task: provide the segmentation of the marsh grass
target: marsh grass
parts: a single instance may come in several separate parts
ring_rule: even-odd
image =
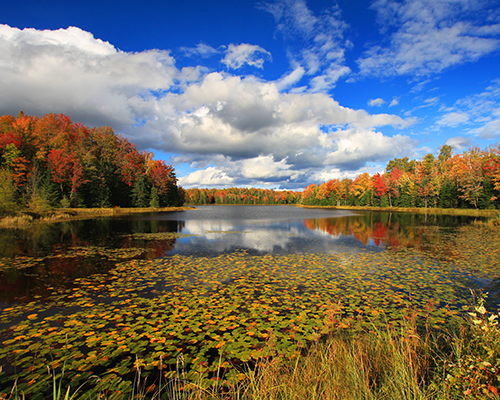
[[[27,228],[31,225],[33,221],[33,217],[29,215],[21,215],[19,216],[8,216],[0,219],[0,228],[9,229],[22,229]]]
[[[385,212],[391,212],[414,213],[419,214],[442,215],[472,216],[477,217],[495,217],[499,218],[500,215],[498,210],[494,209],[463,209],[441,208],[426,208],[416,207],[412,208],[394,207],[384,207],[362,206],[330,206],[308,205],[296,205],[305,208],[339,209],[340,210],[366,211]]]
[[[0,219],[0,228],[9,229],[26,229],[30,227],[34,224],[46,224],[64,221],[89,219],[101,217],[107,217],[130,214],[154,212],[173,212],[193,209],[193,207],[184,207],[143,208],[77,208],[43,209],[37,208],[34,212],[33,210],[14,216],[5,216]]]
[[[432,398],[433,391],[427,382],[432,370],[431,348],[426,335],[422,336],[417,333],[415,319],[409,317],[401,328],[392,327],[380,328],[373,327],[371,331],[353,335],[345,331],[331,333],[325,341],[317,340],[302,353],[298,353],[290,359],[280,355],[264,361],[257,370],[246,372],[246,384],[241,385],[239,394],[243,396],[233,398],[268,400],[275,399],[291,400],[296,399],[346,399],[423,399]]]

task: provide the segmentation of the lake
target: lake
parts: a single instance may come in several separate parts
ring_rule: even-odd
[[[499,289],[498,236],[472,218],[452,216],[431,216],[403,213],[360,212],[280,206],[202,206],[192,210],[168,213],[149,213],[38,225],[28,230],[0,230],[0,340],[3,344],[0,355],[2,385],[11,385],[15,370],[23,388],[34,393],[33,384],[45,385],[47,364],[57,368],[66,360],[67,379],[76,385],[93,375],[106,376],[100,383],[105,390],[127,389],[133,380],[134,366],[137,362],[152,376],[173,373],[160,365],[175,365],[181,355],[190,373],[207,379],[220,366],[230,375],[235,367],[267,355],[266,341],[272,337],[280,351],[291,351],[324,333],[333,308],[338,315],[337,328],[357,328],[375,323],[379,318],[398,325],[402,314],[411,310],[427,316],[427,322],[438,329],[460,317],[470,300],[470,289],[490,291],[490,302],[497,303]]]
[[[355,212],[338,210],[313,209],[285,206],[201,206],[196,209],[182,212],[136,214],[124,216],[65,222],[36,226],[32,229],[19,231],[7,230],[0,231],[0,301],[7,303],[20,301],[25,302],[46,294],[46,288],[55,285],[72,285],[74,279],[98,273],[105,273],[116,264],[116,256],[121,260],[135,258],[152,259],[166,257],[176,254],[199,256],[214,256],[246,249],[250,254],[266,254],[358,252],[380,252],[391,246],[420,247],[429,245],[429,239],[421,228],[438,227],[448,230],[470,223],[475,218],[452,216],[432,216],[398,213]],[[183,235],[174,237],[163,235],[170,232]],[[139,234],[151,235],[147,239]]]

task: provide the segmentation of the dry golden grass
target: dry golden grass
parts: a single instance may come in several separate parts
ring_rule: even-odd
[[[335,209],[342,210],[365,211],[392,212],[398,212],[439,215],[460,215],[467,216],[490,217],[496,217],[500,214],[499,210],[491,209],[487,210],[471,209],[462,209],[440,208],[416,208],[388,207],[357,206],[328,206],[298,205],[299,207],[310,208]]]

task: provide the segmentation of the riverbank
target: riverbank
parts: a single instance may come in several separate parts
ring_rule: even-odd
[[[176,212],[195,209],[189,205],[181,207],[144,208],[65,208],[55,209],[41,213],[37,213],[26,211],[22,211],[12,216],[5,216],[0,219],[0,228],[14,228],[21,229],[26,228],[36,223],[51,223],[64,221],[88,219],[141,213],[158,212]]]

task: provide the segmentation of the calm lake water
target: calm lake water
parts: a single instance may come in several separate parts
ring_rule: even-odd
[[[176,254],[196,256],[212,256],[244,250],[255,255],[272,254],[362,252],[382,252],[391,247],[410,247],[424,250],[432,241],[423,229],[434,226],[448,231],[471,222],[474,218],[451,216],[431,216],[403,213],[355,212],[338,210],[310,209],[288,206],[202,206],[189,211],[165,213],[150,213],[39,225],[25,231],[0,230],[0,301],[3,305],[43,298],[48,289],[57,286],[71,286],[74,279],[98,273],[106,273],[119,262],[134,258],[149,259],[168,257]],[[174,238],[167,233],[176,233]]]

